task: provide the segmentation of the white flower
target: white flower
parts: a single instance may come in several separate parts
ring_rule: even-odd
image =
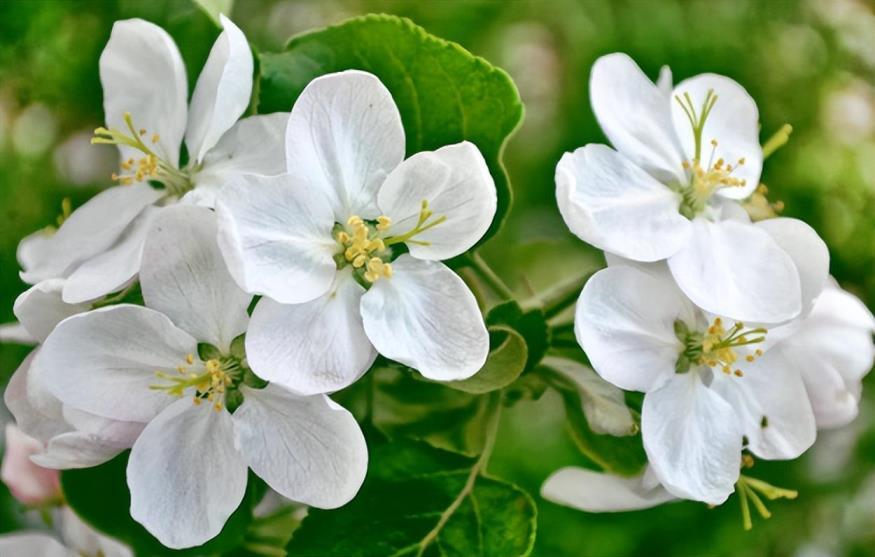
[[[23,432],[39,441],[41,450],[32,455],[31,459],[41,467],[60,469],[91,467],[107,461],[131,446],[145,424],[109,420],[63,404],[46,388],[44,375],[32,363],[40,351],[37,347],[25,359],[13,375],[4,393],[4,401],[16,420],[17,425]],[[57,324],[65,318],[89,309],[89,304],[66,304],[61,299],[64,280],[50,279],[35,285],[18,297],[13,310],[30,338],[39,343],[43,342]]]
[[[790,255],[763,230],[749,225],[737,200],[747,197],[759,183],[763,156],[759,142],[758,110],[752,98],[738,83],[720,75],[704,74],[682,81],[671,93],[664,79],[659,87],[650,81],[626,54],[613,54],[598,59],[592,69],[590,91],[594,113],[616,151],[604,145],[591,144],[563,156],[556,169],[556,196],[561,213],[570,230],[585,241],[601,249],[632,260],[646,262],[665,260],[679,286],[694,303],[713,313],[749,321],[778,322],[797,317],[804,308],[800,303],[800,280]]]
[[[56,521],[63,544],[49,534],[41,532],[30,532],[9,534],[0,536],[0,555],[44,557],[133,557],[133,552],[126,546],[97,532],[86,524],[67,507],[62,507],[58,512]]]
[[[623,389],[645,391],[641,424],[644,447],[658,481],[674,496],[717,504],[724,502],[739,476],[742,437],[746,437],[751,453],[766,459],[796,458],[813,443],[816,431],[814,417],[799,371],[776,350],[768,350],[766,328],[708,315],[696,307],[675,284],[664,265],[642,267],[620,265],[599,271],[586,284],[576,306],[575,333],[596,371],[605,379]]]
[[[122,162],[121,174],[114,177],[122,184],[102,192],[73,212],[56,232],[40,231],[24,239],[17,250],[24,281],[33,284],[51,278],[67,278],[63,291],[63,300],[73,303],[93,300],[122,288],[137,275],[144,238],[159,207],[180,201],[211,206],[216,192],[230,175],[242,172],[277,175],[285,167],[281,140],[288,114],[258,115],[237,121],[248,107],[252,88],[253,61],[250,48],[242,32],[227,18],[221,17],[224,29],[212,49],[192,95],[190,107],[186,105],[188,94],[187,77],[180,53],[168,33],[151,23],[138,19],[116,21],[109,41],[100,58],[100,73],[103,86],[106,128],[98,128],[94,142],[119,145]],[[180,166],[180,150],[184,134],[189,159],[186,165]],[[159,182],[161,187],[153,187],[145,181]]]
[[[35,362],[51,392],[66,404],[112,420],[148,423],[132,447],[127,471],[132,516],[168,547],[179,548],[200,545],[217,534],[244,497],[249,467],[281,495],[312,506],[330,508],[344,504],[354,496],[364,479],[368,456],[364,438],[353,416],[324,396],[302,397],[263,382],[249,372],[236,339],[246,331],[251,296],[241,291],[228,274],[216,243],[216,217],[208,208],[178,206],[161,212],[146,242],[140,279],[146,306],[117,305],[73,316],[60,323],[46,340]]]
[[[375,76],[358,70],[322,76],[308,84],[291,111],[286,137],[287,174],[276,177],[244,177],[222,191],[216,204],[220,219],[220,244],[232,275],[246,291],[265,295],[253,313],[246,349],[254,371],[303,394],[335,391],[356,381],[374,361],[376,352],[412,367],[433,380],[465,379],[480,370],[488,353],[488,335],[474,296],[461,279],[440,261],[460,255],[473,246],[487,230],[496,210],[496,190],[481,153],[472,143],[464,142],[404,158],[405,140],[400,114],[389,92]]]
[[[834,428],[846,425],[856,417],[862,388],[861,380],[871,369],[875,360],[875,347],[872,336],[875,331],[875,318],[860,300],[831,282],[816,301],[810,315],[800,323],[798,329],[772,349],[781,351],[786,359],[801,372],[819,429]]]
[[[617,512],[647,509],[677,499],[659,483],[651,467],[647,467],[638,475],[631,477],[624,477],[606,473],[602,473],[578,467],[569,466],[559,469],[547,478],[541,488],[541,496],[554,503],[589,512]]]

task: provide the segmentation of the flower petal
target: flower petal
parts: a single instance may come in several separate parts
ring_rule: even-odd
[[[244,34],[230,19],[220,14],[220,20],[223,30],[214,44],[193,91],[187,128],[185,134],[186,145],[192,159],[198,163],[202,162],[207,152],[212,149],[245,111],[249,104],[252,90],[254,64],[251,50]]]
[[[541,495],[546,499],[558,504],[589,512],[617,512],[647,509],[675,499],[669,492],[656,481],[647,477],[653,475],[649,468],[643,473],[633,477],[624,477],[592,471],[584,468],[569,466],[558,470],[549,476],[541,488]]]
[[[365,439],[354,416],[324,395],[301,397],[272,384],[261,390],[246,389],[244,402],[233,416],[241,449],[253,471],[273,489],[289,499],[319,508],[337,508],[347,503],[355,496],[362,484],[367,470],[368,454]]]
[[[333,392],[350,385],[363,375],[375,360],[377,353],[365,333],[359,308],[364,289],[355,282],[348,269],[337,274],[338,278],[328,293],[312,301],[301,304],[280,304],[264,297],[255,308],[246,338],[246,352],[250,366],[259,377],[304,395]]]
[[[163,193],[145,184],[136,184],[129,186],[117,186],[99,193],[73,212],[40,250],[38,255],[30,254],[23,259],[32,259],[30,267],[26,264],[20,278],[32,285],[45,279],[66,277],[74,270],[76,265],[109,249],[142,211],[162,197]]]
[[[334,218],[330,207],[322,196],[292,182],[289,175],[270,177],[250,175],[238,175],[233,184],[223,189],[217,202],[217,211],[219,218],[219,245],[229,270],[240,287],[250,293],[266,295],[282,303],[298,303],[314,300],[329,290],[336,271],[333,255],[340,248],[332,235]]]
[[[405,253],[392,263],[394,273],[391,278],[378,280],[361,299],[361,311],[366,334],[381,355],[415,368],[427,378],[441,381],[461,380],[470,377],[482,368],[489,353],[489,337],[475,298],[465,283],[443,263],[418,260]]]
[[[811,310],[816,298],[820,295],[828,281],[829,273],[830,254],[826,245],[813,228],[798,219],[786,218],[773,218],[758,222],[756,226],[766,231],[777,244],[783,250],[791,257],[797,269],[800,281],[802,311],[805,315]]]
[[[715,392],[704,385],[697,372],[692,371],[684,374],[677,374],[657,390],[646,393],[642,409],[642,436],[649,462],[660,482],[675,496],[715,504],[722,504],[734,490],[734,485],[739,475],[739,465],[742,446],[742,432],[739,426],[739,420],[731,406]]]
[[[127,132],[127,126],[124,121],[124,113],[130,113],[134,126],[148,130],[147,134],[158,134],[157,153],[173,165],[177,165],[182,138],[186,128],[188,87],[185,68],[178,49],[169,34],[154,24],[138,18],[115,22],[110,38],[100,58],[100,76],[103,89],[105,118],[107,127]],[[130,147],[121,147],[122,160],[132,157],[139,159],[144,154]]]
[[[578,341],[588,355],[593,367],[604,379],[623,389],[649,392],[674,375],[676,363],[683,347],[674,330],[675,322],[679,320],[690,326],[696,326],[696,315],[692,305],[675,286],[666,272],[649,273],[635,267],[621,265],[601,270],[588,280],[577,302],[575,320],[575,333]]]
[[[763,156],[759,140],[759,114],[755,101],[740,84],[729,78],[714,74],[702,74],[681,82],[674,88],[674,95],[683,98],[688,94],[699,116],[708,91],[713,92],[717,99],[706,120],[701,136],[703,144],[701,156],[704,162],[711,158],[712,147],[710,141],[717,140],[718,144],[713,153],[713,161],[721,158],[734,167],[733,176],[747,181],[744,187],[722,188],[718,193],[726,198],[741,199],[748,197],[758,185],[762,168]],[[692,127],[680,103],[673,99],[671,103],[671,116],[687,160],[693,160],[695,156],[695,143]],[[740,159],[744,159],[744,165],[736,165]]]
[[[541,361],[543,365],[555,371],[572,382],[579,392],[584,412],[589,426],[595,433],[619,436],[633,435],[638,432],[638,427],[626,403],[623,391],[601,378],[590,368],[580,363],[570,359],[552,356],[547,356]]]
[[[176,367],[185,364],[187,356],[198,353],[196,340],[177,327],[164,315],[148,308],[130,305],[117,305],[70,317],[61,323],[47,339],[33,365],[39,369],[49,390],[66,404],[105,417],[123,421],[147,422],[174,400],[168,394],[149,388],[161,380],[156,378],[156,372],[177,373]]]
[[[184,196],[184,202],[212,208],[221,189],[229,180],[231,176],[238,174],[252,174],[275,176],[285,172],[285,158],[284,135],[289,116],[288,112],[253,116],[238,121],[204,157],[203,166],[193,177],[195,188]]]
[[[82,555],[98,555],[102,557],[134,557],[130,548],[115,540],[104,536],[84,522],[68,507],[62,507],[59,519],[63,538],[70,547],[75,547]]]
[[[146,207],[114,245],[106,251],[82,263],[68,278],[64,286],[63,300],[68,303],[79,303],[100,298],[108,294],[121,290],[133,280],[139,271],[144,242],[154,220],[163,210],[156,207]]]
[[[68,431],[70,427],[63,418],[61,402],[48,391],[38,377],[39,373],[33,366],[33,361],[38,353],[38,348],[30,352],[11,377],[4,392],[4,403],[15,419],[18,426],[24,433],[45,443],[54,436]]]
[[[11,323],[0,324],[0,343],[11,343],[29,346],[33,346],[39,343],[38,339],[35,339],[19,322],[9,322]]]
[[[69,316],[89,310],[91,304],[66,304],[62,299],[62,293],[65,283],[64,279],[48,279],[37,284],[20,295],[15,301],[13,311],[20,322],[30,334],[39,342],[43,342],[58,323]]]
[[[35,455],[31,458],[36,464],[44,468],[58,470],[80,469],[93,467],[107,462],[128,448],[109,444],[98,437],[86,433],[75,431],[70,431],[54,437],[50,439],[45,451]]]
[[[449,259],[467,251],[480,239],[489,227],[496,211],[497,197],[494,183],[481,153],[475,145],[468,141],[444,147],[432,152],[420,152],[401,163],[388,177],[378,193],[377,202],[381,212],[393,219],[389,235],[400,235],[416,228],[423,204],[427,200],[429,209],[433,214],[429,222],[444,217],[445,221],[415,236],[416,242],[407,243],[410,255],[421,259],[436,260]]]
[[[682,162],[680,145],[675,134],[671,118],[671,98],[649,79],[629,56],[619,52],[600,57],[593,65],[590,80],[590,97],[594,113],[602,129],[614,147],[638,166],[659,180],[667,182],[682,176]]]
[[[29,506],[37,506],[51,503],[60,496],[59,476],[57,472],[39,466],[30,459],[32,455],[37,454],[43,450],[43,444],[38,440],[27,435],[10,422],[5,425],[5,435],[4,452],[0,469],[0,479],[18,501]]]
[[[143,250],[143,260],[140,278],[145,304],[169,317],[177,326],[186,331],[199,341],[209,343],[223,351],[227,351],[233,339],[245,332],[249,318],[247,312],[252,296],[241,291],[228,272],[217,243],[217,220],[214,212],[208,209],[194,206],[180,205],[165,209],[155,222]]]
[[[175,401],[148,424],[132,449],[127,469],[127,479],[131,494],[131,516],[167,547],[177,549],[201,545],[218,534],[227,520],[243,499],[247,483],[247,466],[240,451],[235,446],[234,424],[230,414],[223,410],[216,413],[209,404],[195,405],[188,398]]]
[[[742,430],[748,441],[748,446],[755,455],[767,459],[793,459],[799,456],[813,444],[816,436],[816,429],[814,415],[795,359],[786,357],[779,344],[753,363],[742,364],[744,377],[737,377],[716,373],[711,387],[732,405],[740,419]]]
[[[296,177],[303,187],[323,191],[330,201],[337,222],[344,222],[353,214],[369,220],[380,215],[376,203],[377,191],[391,171],[403,161],[405,149],[405,138],[400,115],[391,94],[376,76],[362,71],[351,70],[322,76],[311,81],[298,98],[292,110],[286,134],[286,160],[288,172]]]
[[[844,426],[857,416],[862,379],[872,368],[875,352],[872,336],[875,331],[875,317],[858,298],[830,283],[817,300],[811,313],[796,333],[779,345],[786,355],[794,361],[803,378],[815,415],[818,428],[832,428]]]
[[[47,534],[38,532],[28,532],[24,533],[13,533],[0,536],[0,554],[12,556],[66,557],[77,557],[78,553],[66,548],[59,542]]]
[[[693,221],[693,230],[688,245],[668,259],[669,268],[678,285],[695,304],[709,312],[742,321],[769,323],[781,322],[799,315],[801,308],[801,290],[799,273],[791,257],[762,228],[732,220],[713,222],[698,218]]]
[[[582,240],[606,251],[639,261],[657,261],[670,256],[686,245],[690,232],[690,222],[679,213],[680,196],[650,176],[622,155],[603,145],[591,144],[562,156],[556,170],[556,198],[561,213],[569,229]]]

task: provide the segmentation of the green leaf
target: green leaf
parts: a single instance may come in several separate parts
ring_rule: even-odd
[[[539,309],[531,309],[525,312],[521,308],[518,302],[512,300],[500,304],[491,309],[487,315],[486,322],[488,326],[506,325],[517,331],[525,340],[528,351],[526,371],[533,369],[545,355],[549,345],[549,331],[543,311]]]
[[[446,382],[445,385],[451,388],[474,394],[482,394],[508,386],[518,378],[525,368],[527,360],[528,352],[525,340],[513,329],[503,326],[490,327],[490,343],[493,347],[484,366],[473,376],[465,380]]]
[[[506,73],[455,44],[433,36],[409,20],[387,15],[370,15],[349,20],[339,25],[304,34],[291,39],[283,53],[260,53],[259,113],[288,111],[303,89],[313,79],[324,74],[351,69],[360,69],[377,75],[392,94],[399,109],[406,133],[408,155],[467,140],[477,145],[485,158],[497,189],[498,205],[494,221],[480,242],[484,242],[498,231],[510,207],[511,191],[501,158],[505,142],[522,120],[523,108],[515,85]]]
[[[536,527],[536,509],[531,498],[519,488],[502,480],[478,475],[479,468],[476,460],[411,441],[400,441],[372,446],[369,474],[358,496],[346,506],[334,511],[311,509],[287,547],[289,556],[330,557],[371,557],[375,556],[414,557],[421,555],[435,555],[441,557],[523,557],[529,555],[533,546]]]
[[[443,384],[422,380],[416,372],[388,368],[377,368],[369,372],[373,383],[373,423],[379,430],[392,439],[407,437],[422,440],[436,447],[473,456],[482,452],[486,420],[486,397],[479,397],[447,387]]]
[[[96,467],[61,472],[61,484],[66,502],[83,520],[98,530],[131,546],[138,555],[163,555],[198,556],[224,552],[236,548],[243,540],[252,518],[252,510],[264,494],[265,487],[263,482],[251,473],[244,498],[237,510],[232,514],[221,533],[201,547],[178,551],[166,548],[129,515],[130,496],[126,482],[126,470],[129,450],[110,461]]]
[[[233,8],[234,0],[193,0],[193,2],[211,18],[217,25],[222,26],[218,14],[223,14],[229,17]]]

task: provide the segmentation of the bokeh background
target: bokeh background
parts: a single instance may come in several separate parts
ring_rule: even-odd
[[[553,170],[561,154],[589,142],[605,142],[589,107],[587,84],[591,65],[600,54],[625,50],[654,79],[661,65],[671,65],[676,81],[703,72],[720,72],[741,82],[759,103],[764,140],[786,122],[795,128],[790,143],[766,161],[764,178],[773,199],[784,201],[786,215],[806,220],[823,236],[832,251],[832,274],[873,308],[875,295],[875,6],[863,0],[752,1],[610,0],[423,1],[331,0],[238,0],[232,15],[258,50],[279,50],[290,35],[364,13],[383,12],[407,16],[434,34],[456,42],[508,71],[516,82],[527,110],[525,122],[507,146],[505,157],[516,199],[505,230],[484,248],[484,255],[520,293],[535,293],[551,282],[603,264],[600,255],[566,233],[553,198]],[[11,321],[13,300],[26,287],[19,281],[15,252],[20,237],[56,221],[64,198],[71,198],[74,208],[107,184],[116,162],[113,149],[89,145],[91,131],[103,122],[97,60],[114,20],[142,16],[166,28],[178,43],[193,81],[217,33],[212,23],[186,0],[0,0],[0,322]],[[849,428],[822,434],[813,450],[796,462],[758,463],[755,472],[781,486],[800,490],[797,501],[772,503],[773,519],[756,521],[753,532],[743,532],[736,498],[713,510],[695,503],[678,503],[645,512],[593,516],[540,501],[539,531],[535,554],[545,557],[663,555],[804,556],[875,555],[875,377],[865,385],[861,416]],[[554,469],[580,460],[563,428],[562,404],[549,394],[537,402],[520,403],[506,416],[490,469],[536,493],[541,482]],[[28,349],[0,344],[0,385],[4,384]],[[20,512],[0,492],[0,532],[14,529],[20,521]]]

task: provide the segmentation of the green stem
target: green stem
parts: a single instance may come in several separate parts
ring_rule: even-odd
[[[477,252],[470,255],[469,260],[471,264],[471,268],[475,271],[480,279],[496,294],[504,300],[509,300],[514,298],[513,292],[495,272],[491,268]]]
[[[781,147],[787,143],[794,128],[789,124],[784,124],[776,133],[771,136],[763,146],[762,150],[763,152],[763,158],[766,159]]]
[[[489,420],[486,431],[483,451],[471,470],[464,486],[452,503],[442,514],[438,523],[423,539],[419,544],[419,548],[417,552],[417,557],[422,557],[429,546],[435,541],[442,530],[467,497],[471,494],[475,486],[477,478],[485,472],[494,447],[498,432],[502,407],[503,391],[499,390],[492,393],[488,402],[490,406],[489,413]]]
[[[596,271],[589,271],[581,276],[573,278],[541,295],[541,304],[545,318],[549,319],[557,315],[576,302],[579,297],[583,287]]]

